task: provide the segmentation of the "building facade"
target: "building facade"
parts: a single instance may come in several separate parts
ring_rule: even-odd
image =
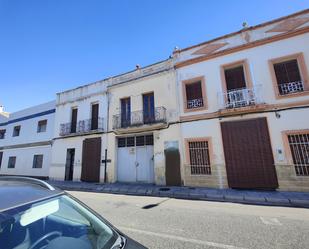
[[[52,159],[49,174],[50,178],[56,180],[77,180],[97,182],[104,180],[104,164],[102,164],[102,158],[107,146],[106,141],[107,122],[108,102],[106,90],[107,90],[107,85],[105,81],[101,81],[62,92],[57,94],[56,105],[56,113],[54,135],[52,150]]]
[[[63,92],[57,94],[57,100],[9,115],[0,110],[0,174],[18,174],[52,178],[50,179],[98,182],[127,182],[163,185],[201,186],[219,188],[274,189],[300,191],[309,191],[309,77],[308,73],[309,57],[309,9],[295,14],[252,27],[245,27],[239,31],[190,47],[175,51],[169,59],[119,75]]]
[[[51,160],[51,150],[54,127],[55,109],[55,102],[53,101],[9,114],[2,111],[0,114],[0,175],[18,175],[35,176],[41,178],[48,178],[49,174],[49,167]]]
[[[184,186],[203,186],[219,188],[270,189],[294,190],[309,191],[309,87],[308,76],[309,54],[309,12],[307,10],[296,14],[250,28],[245,27],[240,31],[207,42],[174,52],[178,94],[181,100],[180,111],[183,157]]]
[[[142,68],[137,67],[134,71],[119,76],[112,79],[108,87],[108,92],[110,101],[109,112],[109,122],[110,132],[108,134],[108,157],[112,160],[108,167],[109,181],[153,183],[160,185],[164,185],[168,183],[181,185],[180,163],[178,111],[178,100],[176,92],[176,84],[174,67],[172,58],[164,61]]]

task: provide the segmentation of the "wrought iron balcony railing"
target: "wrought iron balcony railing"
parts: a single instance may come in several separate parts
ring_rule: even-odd
[[[127,128],[131,127],[135,127],[149,124],[164,123],[166,122],[166,109],[163,107],[156,107],[153,113],[148,113],[141,110],[142,111],[136,111],[132,112],[125,116],[120,114],[116,115],[113,116],[113,129]]]
[[[263,103],[263,101],[261,93],[261,86],[255,86],[255,87],[251,89],[247,88],[244,88],[232,90],[226,92],[222,92],[218,93],[218,97],[219,101],[220,109],[237,108],[248,106],[255,105]]]
[[[280,95],[284,95],[293,93],[302,92],[304,91],[304,85],[302,81],[298,81],[294,82],[290,82],[278,85],[279,89],[279,91]]]
[[[203,107],[204,105],[204,103],[203,98],[199,98],[197,99],[188,100],[187,103],[187,109],[191,109]]]
[[[76,125],[76,127],[74,127],[73,128],[72,123],[68,123],[60,124],[60,136],[66,136],[72,134],[80,134],[92,132],[97,131],[103,131],[104,129],[104,125],[103,118],[99,118],[96,120],[88,119],[84,120],[80,120]]]

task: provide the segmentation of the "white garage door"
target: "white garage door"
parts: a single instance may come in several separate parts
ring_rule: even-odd
[[[138,182],[153,183],[154,181],[153,153],[153,135],[145,135],[147,136],[124,137],[118,138],[118,148],[117,167],[117,171],[118,177],[117,178],[119,182]]]

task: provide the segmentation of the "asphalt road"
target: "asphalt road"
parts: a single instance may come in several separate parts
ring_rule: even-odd
[[[309,209],[282,207],[274,207],[215,202],[182,200],[164,198],[131,196],[83,192],[69,192],[95,210],[126,234],[150,248],[191,248],[195,249],[204,248],[220,248],[229,249],[252,248],[269,248],[309,249]]]

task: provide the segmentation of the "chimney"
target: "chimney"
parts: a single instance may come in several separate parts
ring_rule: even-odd
[[[0,105],[0,113],[3,113],[4,111],[4,106],[2,105]]]

